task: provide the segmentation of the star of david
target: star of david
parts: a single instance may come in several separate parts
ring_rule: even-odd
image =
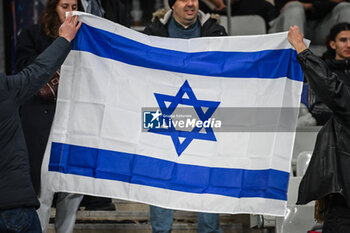
[[[216,110],[220,103],[215,101],[198,100],[189,84],[187,80],[186,80],[179,90],[175,96],[166,95],[157,93],[154,93],[155,97],[162,112],[162,115],[171,116],[176,109],[179,104],[183,105],[192,106],[197,114],[199,118],[202,122],[207,121],[213,114]],[[158,129],[149,129],[149,132],[170,136],[171,137],[177,153],[179,157],[183,152],[189,145],[194,139],[212,141],[217,141],[213,131],[212,127],[205,127],[204,129],[205,133],[200,132],[204,126],[200,127],[195,126],[192,131],[186,131],[176,130],[174,126],[171,123],[166,129],[162,128]],[[167,108],[166,102],[171,103]],[[185,138],[181,143],[180,138]],[[206,112],[204,112],[203,108],[207,108]],[[187,93],[188,98],[184,98]]]

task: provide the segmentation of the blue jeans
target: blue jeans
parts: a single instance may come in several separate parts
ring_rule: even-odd
[[[42,232],[40,222],[37,214],[35,209],[33,208],[15,208],[17,209],[4,210],[0,211],[0,232],[13,233],[40,233]]]
[[[173,217],[173,210],[154,206],[150,206],[150,219],[152,227],[152,233],[170,233],[172,229]],[[198,213],[198,233],[220,233],[222,232],[220,227],[219,214],[205,213]]]

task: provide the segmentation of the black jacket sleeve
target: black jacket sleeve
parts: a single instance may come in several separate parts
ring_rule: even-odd
[[[17,74],[6,77],[6,87],[18,104],[22,104],[26,100],[33,95],[46,83],[47,83],[55,71],[61,66],[71,49],[71,45],[65,38],[59,37],[40,55],[36,58],[32,64],[27,67]]]
[[[163,37],[169,37],[168,30],[168,25],[166,24],[161,23],[158,17],[152,23],[145,27],[144,31],[142,32],[148,35],[151,35]]]
[[[335,73],[330,70],[325,62],[320,58],[316,56],[308,49],[298,54],[298,60],[301,65],[302,69],[309,84],[314,91],[317,97],[324,103],[333,111],[334,115],[338,117],[344,124],[349,125],[350,123],[350,93],[348,88],[345,84]]]

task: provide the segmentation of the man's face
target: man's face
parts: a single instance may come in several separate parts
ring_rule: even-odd
[[[330,47],[335,50],[336,55],[335,59],[338,60],[350,59],[350,30],[346,30],[348,31],[342,31],[336,36],[335,41],[330,41]]]
[[[176,0],[173,6],[172,7],[173,11],[173,15],[176,21],[180,24],[185,27],[187,27],[191,25],[196,22],[199,8],[199,5],[198,0]]]

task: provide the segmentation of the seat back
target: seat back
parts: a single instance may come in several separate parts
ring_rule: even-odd
[[[264,19],[261,16],[257,15],[244,15],[242,16],[232,16],[231,19],[231,34],[229,35],[249,35],[266,34],[266,27]],[[221,24],[221,25],[225,27],[226,31],[228,31],[227,24],[228,26],[228,21],[227,16],[220,16]]]
[[[314,200],[306,205],[296,205],[297,198],[299,185],[302,177],[290,177],[288,192],[287,212],[285,217],[276,217],[276,233],[305,233],[318,223],[314,219]]]
[[[306,171],[308,166],[311,159],[312,153],[312,151],[304,151],[299,154],[297,158],[296,169],[296,176],[302,176],[304,175]]]

